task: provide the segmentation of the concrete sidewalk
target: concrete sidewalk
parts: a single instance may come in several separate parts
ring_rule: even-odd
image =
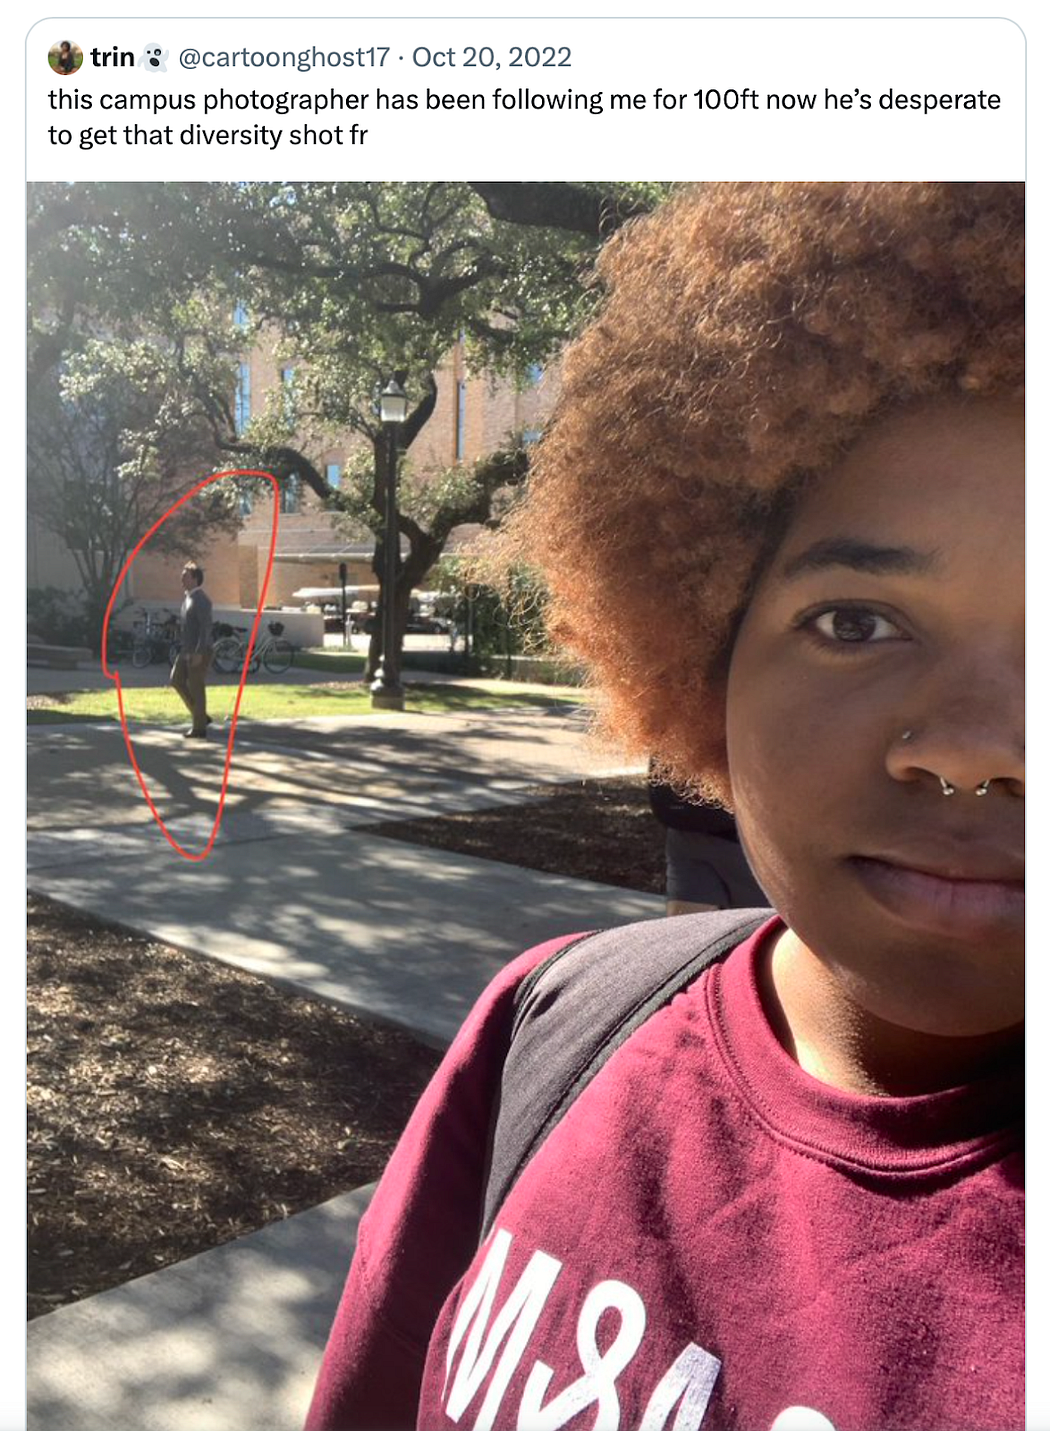
[[[521,950],[552,935],[661,915],[661,899],[380,838],[364,827],[383,819],[442,814],[517,800],[536,784],[610,773],[600,754],[587,746],[582,716],[542,710],[493,714],[399,715],[246,725],[239,728],[226,814],[213,854],[193,864],[172,850],[151,818],[130,767],[119,728],[109,725],[42,726],[29,729],[30,885],[36,891],[417,1031],[431,1042],[446,1044],[488,979]],[[30,1324],[30,1427],[35,1431],[294,1431],[301,1423],[363,1200],[357,1193]],[[188,847],[202,848],[212,823],[225,750],[220,741],[189,745],[171,730],[138,733],[135,751],[154,799],[175,836]]]
[[[521,799],[530,787],[603,770],[586,746],[584,725],[558,712],[397,715],[241,725],[223,822],[213,853],[199,864],[178,856],[155,825],[133,774],[119,728],[112,725],[41,726],[29,729],[29,877],[32,888],[77,907],[412,1029],[439,1043],[449,1042],[476,996],[500,967],[524,948],[558,934],[657,915],[662,903],[655,897],[385,839],[366,828],[382,820],[433,816]],[[136,758],[169,831],[188,850],[203,850],[214,819],[225,756],[224,742],[188,743],[170,729],[145,729],[135,737]]]
[[[28,1428],[37,1431],[241,1431],[300,1431],[313,1389],[319,1358],[338,1302],[360,1218],[373,1189],[365,1188],[134,1282],[54,1312],[30,1324],[28,1343]]]

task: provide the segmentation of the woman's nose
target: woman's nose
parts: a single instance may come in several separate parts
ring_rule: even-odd
[[[896,780],[927,782],[947,795],[956,791],[983,795],[994,789],[1020,796],[1024,791],[1023,672],[993,672],[986,666],[960,679],[930,681],[923,690],[916,690],[915,699],[889,742],[886,759],[887,772]]]

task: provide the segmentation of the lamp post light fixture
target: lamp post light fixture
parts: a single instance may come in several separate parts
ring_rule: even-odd
[[[370,689],[373,709],[404,710],[404,691],[400,681],[400,660],[396,636],[396,608],[395,595],[400,554],[397,493],[397,432],[407,415],[408,398],[400,386],[393,377],[379,396],[380,417],[385,431],[387,447],[387,463],[384,530],[384,566],[382,600],[382,646],[381,663]]]

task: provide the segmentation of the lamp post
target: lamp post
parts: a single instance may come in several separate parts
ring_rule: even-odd
[[[347,587],[348,569],[345,561],[339,564],[339,575],[341,591],[341,622],[342,644],[344,648],[349,644],[353,644],[349,640],[347,629]]]
[[[381,664],[371,687],[372,709],[404,710],[404,692],[399,679],[399,653],[397,648],[395,596],[399,559],[399,539],[397,493],[397,433],[407,414],[408,401],[405,393],[393,377],[379,396],[379,407],[387,444],[387,473],[384,530],[384,569],[382,599],[382,647]]]

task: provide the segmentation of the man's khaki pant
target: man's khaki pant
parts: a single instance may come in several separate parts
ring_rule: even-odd
[[[171,674],[170,683],[180,697],[190,713],[193,733],[204,734],[207,724],[206,693],[206,677],[210,662],[211,652],[203,654],[180,655],[176,658]]]

